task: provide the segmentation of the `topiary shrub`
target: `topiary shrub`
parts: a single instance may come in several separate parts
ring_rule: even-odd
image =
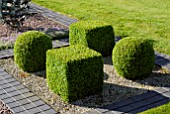
[[[14,58],[15,62],[18,66],[20,68],[24,71],[30,72],[37,71],[45,69],[46,52],[47,50],[52,48],[52,43],[51,38],[43,33],[36,31],[30,31],[22,34],[18,37],[14,45]]]
[[[142,79],[146,77],[151,73],[154,66],[155,58],[153,47],[149,42],[148,40],[132,38],[125,38],[121,40],[116,44],[116,45],[113,50],[112,58],[114,66],[115,69],[118,75],[125,77],[125,78],[134,80],[137,79]]]
[[[102,55],[99,53],[84,46],[79,45],[75,45],[75,46],[64,47],[64,48],[48,50],[47,52],[46,69],[47,80],[49,88],[56,93],[60,95],[63,100],[67,102],[71,102],[85,97],[94,94],[101,92],[102,92],[103,80],[104,75],[103,68],[103,64]]]
[[[69,37],[70,45],[72,45],[79,44],[84,45],[99,52],[104,56],[107,56],[112,54],[112,51],[115,44],[115,41],[114,34],[112,26],[104,22],[96,21],[80,21],[75,23],[74,23],[70,25]]]

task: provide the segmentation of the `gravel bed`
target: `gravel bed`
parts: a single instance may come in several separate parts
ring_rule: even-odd
[[[10,109],[8,106],[6,106],[0,99],[0,114],[14,114]]]
[[[0,60],[0,67],[4,68],[4,69],[18,80],[23,84],[30,90],[34,92],[36,94],[43,100],[54,108],[58,113],[65,114],[79,114],[81,113],[89,110],[96,107],[101,106],[115,102],[126,98],[135,95],[147,92],[149,90],[153,90],[163,86],[170,86],[170,73],[164,69],[160,67],[156,66],[155,67],[150,77],[146,78],[147,79],[133,81],[125,79],[116,75],[116,74],[113,67],[111,57],[105,57],[104,60],[104,73],[105,71],[104,81],[103,92],[100,94],[89,96],[83,99],[73,102],[69,104],[62,101],[59,96],[50,91],[46,83],[46,80],[45,71],[43,71],[32,73],[27,73],[20,70],[14,63],[13,58],[6,59]]]
[[[27,16],[27,17],[23,23],[23,26],[22,26],[17,30],[12,29],[8,26],[7,25],[0,22],[0,41],[4,42],[8,42],[11,43],[15,42],[15,41],[19,34],[20,34],[27,31],[34,30],[40,31],[44,31],[48,29],[64,30],[68,30],[68,27],[62,25],[54,21],[44,17],[40,14],[33,14],[35,15]]]

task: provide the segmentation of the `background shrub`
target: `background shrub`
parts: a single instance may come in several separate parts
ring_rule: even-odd
[[[45,69],[46,52],[47,50],[52,48],[52,42],[49,36],[48,36],[43,33],[36,31],[30,31],[22,34],[18,37],[14,45],[14,58],[15,62],[18,66],[20,68],[25,71],[31,72],[33,71],[37,71]]]
[[[129,79],[141,79],[148,76],[152,71],[154,64],[155,61],[155,57],[153,47],[149,42],[148,40],[132,38],[125,38],[121,40],[116,44],[116,45],[113,50],[112,60],[113,60],[114,67],[118,75],[122,76]]]
[[[64,48],[48,50],[47,53],[46,69],[47,79],[48,85],[51,90],[60,95],[63,100],[69,102],[71,102],[85,97],[94,94],[101,92],[102,92],[103,80],[104,75],[103,68],[103,60],[101,54],[84,46],[76,45],[75,46],[65,47]]]
[[[114,34],[112,26],[104,22],[96,21],[81,21],[71,24],[69,29],[70,29],[69,35],[70,45],[72,45],[79,44],[84,45],[99,52],[104,56],[106,56],[111,55],[113,48],[115,44],[115,41]]]

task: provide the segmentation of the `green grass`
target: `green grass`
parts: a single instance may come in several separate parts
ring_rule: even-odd
[[[54,11],[62,13],[72,17],[74,17],[80,20],[103,20],[110,23],[114,27],[116,35],[118,36],[129,37],[137,37],[151,39],[155,41],[154,44],[154,49],[160,52],[165,53],[170,55],[170,4],[170,0],[117,0],[31,0],[35,3],[50,9]]]
[[[139,114],[169,114],[170,112],[170,103],[167,103],[167,104],[154,108],[151,109],[143,112]]]

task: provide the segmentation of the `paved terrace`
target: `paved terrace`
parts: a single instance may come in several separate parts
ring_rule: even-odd
[[[32,113],[41,114],[56,114],[55,110],[53,109],[32,92],[30,91],[12,76],[6,72],[1,68],[0,69],[0,98],[7,106],[11,108],[14,113],[19,114],[34,114]],[[161,87],[158,89],[153,91],[149,91],[146,93],[131,97],[102,107],[99,107],[91,111],[89,111],[82,114],[113,114],[134,113],[138,113],[154,107],[159,106],[166,103],[170,101],[170,87]],[[60,23],[61,24],[68,26],[72,23],[77,21],[76,19],[72,19],[70,18],[44,8],[36,5],[35,4],[31,4],[31,11],[35,12],[36,10],[44,16],[54,20]],[[170,70],[170,56],[156,52],[155,53],[156,61],[155,63],[162,66],[163,67]],[[13,49],[8,49],[10,50],[6,50],[0,51],[0,59],[4,59],[6,58],[13,57]],[[65,40],[57,42],[53,42],[53,48],[57,48],[69,45],[67,37]]]

